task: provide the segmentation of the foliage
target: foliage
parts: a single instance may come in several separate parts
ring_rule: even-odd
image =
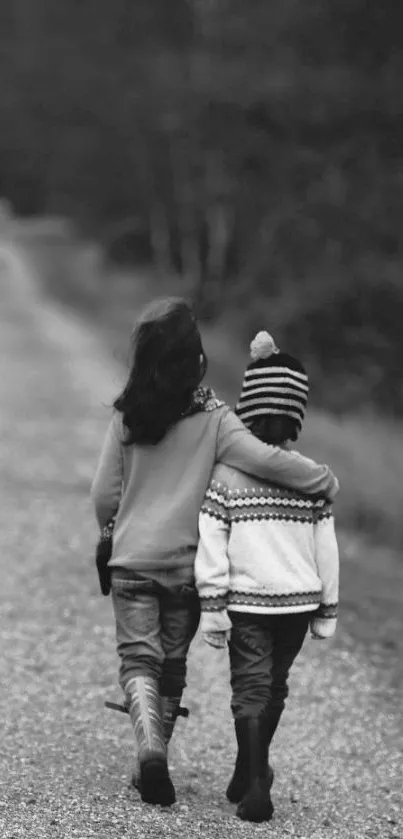
[[[130,246],[163,273],[176,272],[192,285],[198,306],[205,317],[231,315],[246,336],[264,321],[291,350],[302,353],[320,383],[322,399],[338,410],[370,400],[390,411],[403,411],[403,390],[394,376],[403,347],[398,313],[401,309],[402,236],[400,230],[403,178],[403,33],[396,3],[370,0],[256,0],[252,4],[239,0],[118,0],[66,0],[62,5],[46,0],[3,0],[0,15],[0,71],[3,84],[0,96],[0,191],[23,213],[56,211],[74,217],[80,227],[101,237],[117,254],[116,236],[125,238],[125,257]]]

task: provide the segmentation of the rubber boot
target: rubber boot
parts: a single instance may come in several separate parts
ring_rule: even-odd
[[[180,706],[181,697],[162,697],[163,725],[165,743],[167,747],[171,739],[178,716],[188,717],[189,713],[188,709]],[[140,769],[138,756],[136,754],[135,762],[132,774],[132,785],[140,791],[141,782],[140,777]]]
[[[271,820],[273,813],[273,808],[268,781],[268,754],[267,731],[267,719],[263,717],[244,718],[237,721],[242,754],[246,756],[249,777],[246,792],[237,807],[236,815],[243,820],[258,823]]]
[[[248,749],[243,735],[244,725],[244,720],[235,720],[235,729],[238,749],[234,771],[226,791],[226,796],[231,803],[239,803],[245,794],[248,788],[250,772],[248,756]],[[268,789],[270,790],[274,779],[274,773],[272,767],[267,762],[266,771],[266,776]],[[266,735],[268,738],[268,731]]]
[[[158,681],[152,678],[139,676],[130,680],[126,686],[126,692],[130,700],[129,711],[137,744],[137,751],[139,766],[139,780],[138,784],[142,799],[146,803],[168,806],[174,803],[176,797],[174,788],[169,775],[167,760],[167,750],[164,733],[161,698],[159,694]]]

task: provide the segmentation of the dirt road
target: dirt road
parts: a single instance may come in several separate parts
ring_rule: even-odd
[[[277,814],[270,825],[254,826],[239,822],[223,795],[234,757],[234,740],[228,710],[228,671],[225,653],[203,646],[199,638],[193,646],[186,702],[192,712],[188,721],[179,720],[171,752],[178,803],[168,811],[144,806],[129,785],[132,741],[128,720],[103,709],[103,699],[118,697],[111,603],[100,596],[93,566],[93,547],[96,531],[87,493],[109,413],[107,406],[118,386],[120,376],[98,340],[79,322],[35,296],[29,268],[19,253],[3,247],[0,252],[0,510],[1,570],[0,630],[1,646],[0,836],[4,839],[32,837],[40,839],[154,837],[252,837],[263,835],[309,839],[401,839],[403,832],[401,780],[402,748],[397,694],[382,692],[377,666],[370,665],[341,621],[337,639],[329,644],[308,641],[292,675],[290,700],[272,752],[276,776],[273,798]]]

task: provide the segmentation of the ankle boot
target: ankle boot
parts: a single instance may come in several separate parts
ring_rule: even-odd
[[[238,746],[238,750],[233,775],[226,791],[226,796],[231,803],[239,803],[247,791],[249,783],[250,771],[247,745],[243,736],[244,726],[244,720],[235,720],[235,729]],[[268,762],[266,769],[267,787],[270,791],[274,778],[274,773],[272,768]]]
[[[271,820],[273,813],[273,807],[270,795],[270,788],[268,782],[268,761],[267,720],[263,717],[247,718],[237,721],[243,754],[247,756],[247,762],[249,773],[247,790],[237,808],[236,814],[240,819],[258,823]]]
[[[137,744],[139,770],[138,787],[141,793],[142,800],[148,803],[169,806],[175,802],[175,791],[169,775],[167,760],[167,751],[164,733],[161,702],[157,680],[147,677],[138,676],[130,680],[125,688],[130,700],[129,711]]]

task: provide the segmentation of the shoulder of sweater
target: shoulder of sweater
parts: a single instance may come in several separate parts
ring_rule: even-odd
[[[211,480],[211,488],[221,490],[228,494],[236,494],[273,495],[284,497],[301,497],[300,493],[275,485],[256,477],[246,474],[235,468],[219,462],[214,468]]]
[[[211,425],[214,429],[216,434],[221,421],[231,410],[227,404],[216,398],[207,401],[203,406],[191,412],[185,417],[183,421],[192,423],[197,422],[207,425]]]
[[[278,488],[284,491],[287,495],[289,497],[297,498],[307,500],[312,502],[312,506],[316,515],[320,518],[329,518],[332,514],[332,502],[328,500],[325,496],[312,495],[304,493],[299,490],[292,489]],[[305,460],[309,459],[299,451],[295,449],[287,448],[286,451],[298,458],[302,458]]]
[[[195,390],[193,394],[191,406],[188,412],[190,416],[196,413],[201,412],[210,413],[219,409],[225,406],[225,403],[219,398],[211,387],[201,385],[200,387]]]
[[[320,513],[322,510],[323,505],[327,503],[324,499],[313,499],[312,497],[297,490],[278,485],[255,476],[244,473],[239,470],[219,464],[220,468],[219,474],[221,483],[225,483],[229,494],[246,495],[252,495],[258,497],[273,497],[308,502],[308,506]]]
[[[211,484],[217,487],[222,487],[227,490],[237,486],[237,483],[241,474],[238,470],[223,463],[217,463],[214,468],[211,480]]]

